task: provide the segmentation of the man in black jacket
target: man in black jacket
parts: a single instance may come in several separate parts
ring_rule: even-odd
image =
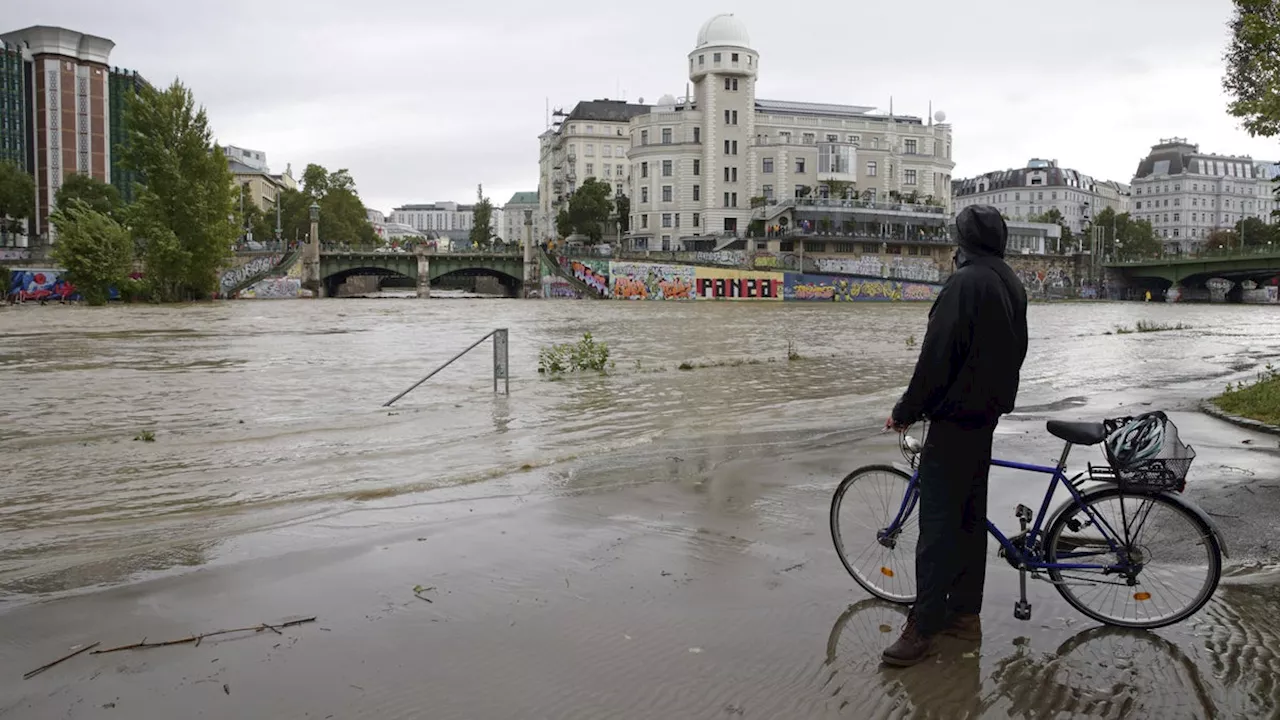
[[[1027,347],[1026,296],[1023,286],[1003,259],[1007,242],[1007,225],[996,208],[970,205],[957,215],[958,248],[955,255],[956,270],[947,280],[931,310],[926,334],[911,382],[885,426],[900,432],[925,417],[931,422],[919,464],[919,540],[916,563],[917,599],[901,637],[882,654],[886,663],[903,666],[919,663],[932,653],[934,636],[944,632],[972,640],[981,639],[980,614],[986,567],[986,512],[988,475],[994,431],[1000,416],[1013,409]]]

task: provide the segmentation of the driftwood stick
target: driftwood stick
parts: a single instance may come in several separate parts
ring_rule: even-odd
[[[283,635],[283,633],[278,629],[269,624],[264,623],[260,626],[259,630],[269,630],[279,635]]]
[[[179,639],[153,643],[146,642],[145,638],[141,642],[100,650],[96,650],[91,654],[104,654],[126,650],[141,649],[146,649],[192,643],[199,644],[203,639],[216,636],[241,632],[261,632],[264,628],[268,628],[279,633],[279,628],[285,628],[315,621],[317,618],[313,616],[280,624],[274,627],[263,624],[252,626],[214,631]]]
[[[99,641],[86,646],[24,674],[24,679],[29,679],[67,660],[83,653],[97,647],[100,643]]]

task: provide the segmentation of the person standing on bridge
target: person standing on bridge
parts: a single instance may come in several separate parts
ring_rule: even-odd
[[[883,652],[884,662],[904,667],[919,663],[933,652],[935,635],[946,633],[974,641],[981,638],[980,619],[986,568],[986,517],[988,477],[994,431],[1000,416],[1013,410],[1028,343],[1026,290],[1004,260],[1008,227],[996,207],[968,206],[957,215],[958,247],[954,256],[955,270],[945,283],[930,312],[928,326],[910,384],[886,421],[886,428],[902,432],[922,418],[931,422],[919,462],[919,541],[916,560],[917,598],[900,638]]]

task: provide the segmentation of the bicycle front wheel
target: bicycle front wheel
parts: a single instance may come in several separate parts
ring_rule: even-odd
[[[1102,623],[1120,627],[1152,629],[1183,621],[1202,608],[1216,590],[1222,571],[1222,553],[1216,534],[1201,518],[1167,495],[1122,492],[1119,487],[1109,486],[1085,492],[1082,503],[1069,502],[1049,523],[1045,537],[1045,558],[1050,563],[1108,565],[1118,569],[1109,572],[1098,569],[1049,569],[1049,575],[1062,597],[1080,612]]]
[[[830,528],[835,549],[843,565],[859,585],[874,596],[895,603],[912,604],[916,597],[915,559],[919,536],[918,517],[913,499],[907,497],[912,477],[900,469],[887,465],[870,465],[855,470],[842,480],[833,496],[830,513]],[[891,527],[900,511],[910,510],[896,527]]]

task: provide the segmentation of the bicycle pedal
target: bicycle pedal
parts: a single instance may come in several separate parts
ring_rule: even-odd
[[[1031,603],[1021,600],[1020,600],[1015,603],[1014,615],[1016,620],[1027,621],[1031,619]]]

